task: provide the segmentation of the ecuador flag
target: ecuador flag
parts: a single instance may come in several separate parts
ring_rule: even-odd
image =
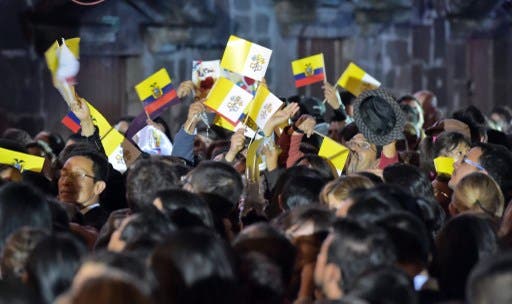
[[[292,70],[294,75],[296,87],[300,87],[323,81],[325,79],[324,58],[322,53],[318,54],[296,60],[292,61]]]
[[[260,81],[263,79],[267,69],[272,52],[272,50],[235,36],[231,35],[228,41],[220,64],[222,68],[242,75]]]
[[[179,99],[177,97],[176,91],[172,85],[172,81],[164,67],[135,86],[135,89],[139,98],[143,103],[144,109],[149,115],[158,110],[169,105],[179,103]]]
[[[0,163],[12,166],[16,168],[21,172],[25,170],[33,171],[38,173],[41,172],[42,168],[44,164],[45,158],[29,154],[11,150],[3,148],[0,148]]]

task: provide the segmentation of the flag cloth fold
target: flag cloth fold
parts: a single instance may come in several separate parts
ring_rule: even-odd
[[[29,154],[11,150],[3,148],[0,148],[0,163],[12,166],[16,168],[21,172],[25,170],[31,171],[35,172],[40,173],[43,167],[45,159],[44,157],[37,156]]]
[[[351,62],[346,69],[342,74],[338,80],[337,85],[344,88],[348,91],[355,96],[359,95],[363,92],[367,90],[371,90],[376,89],[381,85],[381,83],[362,69],[352,62]]]
[[[320,156],[330,160],[337,170],[341,172],[344,168],[349,154],[349,149],[330,138],[325,136],[322,141],[318,154]]]
[[[272,50],[233,35],[232,34],[229,38],[220,63],[221,67],[225,69],[259,81],[263,79],[267,69],[272,52]]]
[[[236,85],[226,78],[221,77],[216,82],[214,86],[211,90],[204,104],[206,106],[227,120],[233,125],[236,125],[245,109],[254,97],[251,94]]]
[[[260,85],[257,90],[256,94],[253,101],[250,104],[248,108],[248,115],[256,124],[260,129],[263,129],[266,123],[275,112],[283,105],[282,101],[269,91],[265,85]]]
[[[158,110],[171,104],[178,104],[180,101],[172,84],[172,80],[164,67],[135,86],[136,91],[140,100],[142,101],[144,109],[149,115]]]
[[[291,62],[292,67],[292,71],[294,75],[296,88],[300,87],[323,81],[325,80],[325,70],[323,52],[318,54],[314,55],[295,60]]]

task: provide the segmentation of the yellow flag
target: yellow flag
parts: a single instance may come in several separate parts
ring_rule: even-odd
[[[155,97],[155,89],[159,89],[162,90],[170,84],[173,83],[166,69],[162,68],[135,86],[136,91],[140,100],[145,101],[151,99],[156,99],[159,97]]]
[[[324,60],[323,53],[318,54],[296,60],[292,61],[291,65],[295,80],[296,87],[300,87],[314,83],[322,81],[325,79],[325,75]]]
[[[337,85],[344,88],[355,96],[359,95],[366,90],[370,90],[378,88],[380,86],[380,82],[367,73],[355,64],[351,62],[347,68],[342,74],[338,80]]]
[[[118,131],[114,128],[111,128],[104,137],[100,138],[104,149],[107,156],[110,156],[115,150],[125,139],[123,135]]]
[[[450,157],[441,157],[441,156],[434,159],[434,163],[436,171],[439,174],[446,174],[451,176],[454,170],[454,159]]]
[[[52,74],[52,78],[56,72],[58,67],[58,63],[57,50],[60,46],[56,40],[45,52],[45,57],[47,65]],[[77,38],[73,38],[65,40],[66,45],[73,54],[78,60],[79,56],[79,45],[80,39],[78,36]]]
[[[344,169],[349,153],[349,149],[346,147],[338,143],[332,139],[328,137],[323,137],[323,140],[319,150],[318,155],[327,159],[331,161],[335,168],[340,171]]]
[[[221,76],[215,83],[214,87],[210,91],[204,105],[211,109],[220,115],[234,125],[236,124],[246,108],[253,98],[251,94],[236,85],[229,80]]]
[[[228,41],[220,64],[222,68],[248,77],[255,80],[261,81],[263,78],[267,69],[272,52],[272,50],[233,35],[231,35]]]
[[[268,90],[265,85],[260,85],[257,90],[256,94],[253,101],[250,104],[248,108],[248,114],[250,118],[254,121],[259,128],[263,129],[266,123],[270,118],[283,104],[283,102]]]
[[[99,131],[100,138],[103,138],[112,128],[112,127],[105,117],[94,107],[91,103],[87,102],[92,119],[94,124],[98,127]]]
[[[44,164],[45,158],[29,154],[11,150],[3,148],[0,148],[0,163],[3,164],[10,165],[16,168],[21,172],[27,170],[40,173]]]

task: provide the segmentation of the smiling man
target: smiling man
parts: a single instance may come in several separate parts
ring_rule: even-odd
[[[484,143],[478,143],[470,149],[464,157],[454,164],[454,171],[448,185],[451,189],[455,189],[460,180],[467,175],[473,172],[480,172],[489,175],[497,182],[505,197],[505,202],[508,202],[512,196],[512,153],[503,146]]]
[[[89,225],[94,227],[99,230],[107,219],[108,213],[99,205],[99,197],[106,187],[106,181],[108,174],[108,160],[102,155],[94,151],[80,151],[68,158],[64,164],[58,182],[58,199],[63,202],[76,205],[83,217],[85,225]]]

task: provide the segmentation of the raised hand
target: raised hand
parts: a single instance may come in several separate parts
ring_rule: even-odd
[[[324,93],[324,97],[328,104],[335,110],[339,108],[341,100],[339,98],[336,88],[329,83],[325,81],[323,86],[322,86]]]
[[[194,83],[190,80],[189,80],[182,82],[178,87],[177,91],[177,95],[180,99],[189,95],[192,95],[194,92]]]
[[[299,105],[296,103],[291,103],[284,107],[283,109],[279,110],[268,120],[263,129],[265,136],[269,136],[273,133],[274,128],[284,123],[296,113],[299,109]]]
[[[184,129],[186,133],[192,134],[197,124],[200,120],[200,114],[206,110],[205,106],[204,105],[201,101],[198,101],[191,104],[188,111],[187,119],[184,125]]]
[[[235,158],[238,153],[239,152],[244,148],[245,144],[245,137],[244,132],[245,132],[244,128],[240,128],[242,129],[238,129],[233,135],[232,134],[230,147],[229,149],[225,156],[225,160],[229,162],[232,162]]]
[[[94,125],[87,102],[85,99],[77,96],[76,98],[77,102],[71,105],[71,110],[80,121],[81,129],[82,127],[81,135],[87,137],[88,137],[94,134]]]
[[[310,115],[306,114],[304,114],[299,117],[299,119],[295,122],[295,126],[300,130],[306,134],[308,138],[314,133],[314,129],[316,125],[316,121],[314,117]]]

